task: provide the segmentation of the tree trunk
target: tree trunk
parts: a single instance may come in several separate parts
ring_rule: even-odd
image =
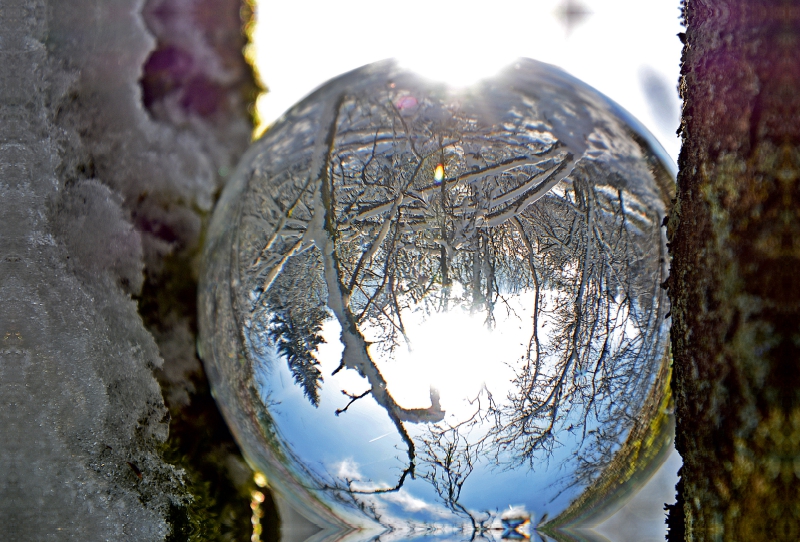
[[[677,424],[676,445],[684,460],[681,492],[687,540],[798,540],[800,529],[800,279],[800,141],[800,3],[790,0],[685,0],[686,31],[681,86],[684,103],[677,200],[668,225],[673,268],[667,285],[672,299],[674,372]]]

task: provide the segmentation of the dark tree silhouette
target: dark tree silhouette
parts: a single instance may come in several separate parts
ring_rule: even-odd
[[[323,322],[328,316],[327,312],[317,307],[311,312],[303,315],[298,318],[294,316],[290,307],[273,309],[269,333],[276,345],[279,353],[286,358],[295,381],[302,388],[305,395],[315,407],[319,405],[319,390],[323,378],[318,367],[319,363],[313,354],[317,348],[324,340],[319,333]]]
[[[479,525],[489,517],[477,518],[459,502],[463,487],[479,460],[483,443],[471,444],[467,438],[454,428],[443,428],[434,426],[428,428],[427,433],[420,441],[420,460],[424,466],[421,470],[421,477],[430,483],[447,508],[469,520],[474,530],[478,529]]]
[[[261,308],[252,315],[250,344],[263,356],[267,348],[274,347],[286,361],[297,385],[301,387],[304,394],[315,408],[319,403],[319,390],[324,380],[316,356],[317,347],[325,341],[321,334],[322,325],[330,316],[325,307],[325,289],[317,276],[304,274],[308,267],[314,265],[319,256],[310,250],[295,254],[295,258],[285,261],[285,272],[274,277],[275,288],[263,296]]]

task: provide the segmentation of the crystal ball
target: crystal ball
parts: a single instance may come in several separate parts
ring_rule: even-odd
[[[500,528],[511,538],[522,529],[573,524],[610,513],[657,469],[671,443],[669,403],[668,302],[662,285],[669,271],[663,220],[674,191],[674,166],[652,136],[623,109],[593,89],[552,66],[522,58],[492,78],[461,89],[423,79],[390,60],[369,65],[331,80],[288,111],[247,153],[221,197],[207,235],[200,289],[200,350],[217,402],[249,462],[294,509],[325,529],[391,529],[394,533],[477,532]]]

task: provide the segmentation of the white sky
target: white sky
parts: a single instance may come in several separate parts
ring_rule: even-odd
[[[439,0],[258,0],[254,38],[257,67],[270,91],[258,101],[260,116],[269,123],[307,94],[334,76],[371,62],[396,56],[428,77],[474,79],[493,72],[516,57],[524,56],[557,65],[594,87],[624,107],[648,127],[675,160],[680,146],[676,135],[679,107],[677,88],[681,45],[676,35],[680,30],[678,0],[578,0],[589,13],[568,31],[560,14],[566,0],[490,0],[486,2]]]

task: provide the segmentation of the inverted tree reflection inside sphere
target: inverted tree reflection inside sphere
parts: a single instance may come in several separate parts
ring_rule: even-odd
[[[273,487],[309,518],[321,525],[466,532],[502,526],[511,537],[519,525],[558,517],[581,518],[610,509],[653,471],[669,440],[666,404],[668,306],[661,286],[668,270],[662,221],[673,190],[672,174],[660,146],[628,114],[592,89],[550,66],[522,59],[491,80],[458,91],[430,83],[387,62],[367,66],[333,80],[289,111],[249,152],[224,194],[209,233],[201,289],[201,350],[219,404],[250,462],[266,473]]]

